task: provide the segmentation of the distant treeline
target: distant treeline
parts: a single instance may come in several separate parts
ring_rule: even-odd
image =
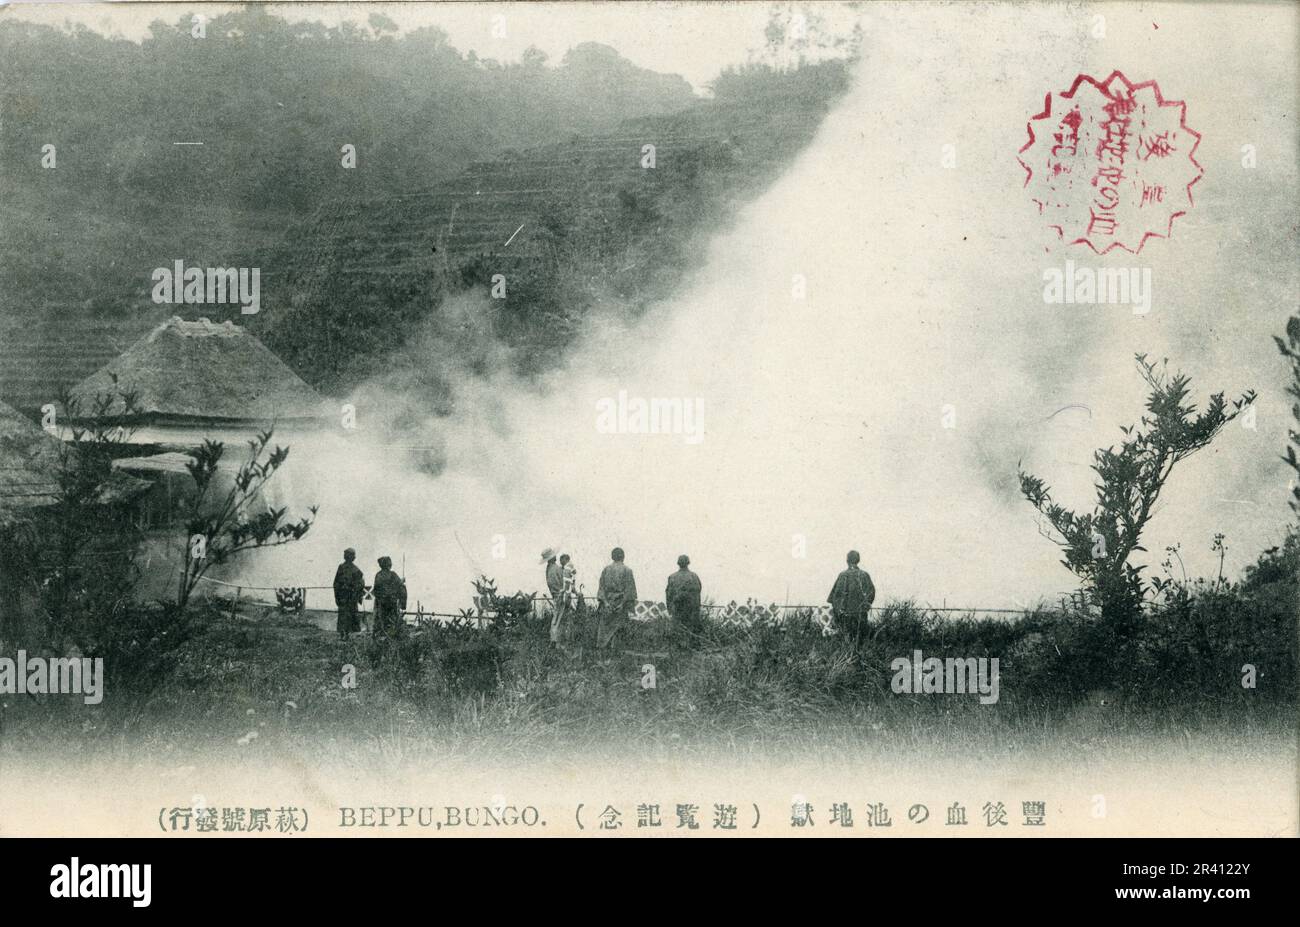
[[[599,131],[628,116],[670,112],[689,106],[696,96],[685,79],[637,68],[608,47],[592,43],[576,46],[554,67],[539,50],[527,52],[519,63],[503,64],[454,49],[443,31],[425,27],[399,37],[382,15],[371,15],[371,28],[288,22],[255,5],[210,19],[197,39],[188,15],[171,24],[156,21],[142,43],[106,37],[81,26],[70,32],[16,21],[0,22],[0,80],[5,120],[0,149],[8,180],[37,182],[42,144],[58,145],[60,182],[92,195],[108,188],[159,202],[204,200],[226,206],[304,211],[335,191],[378,196],[406,192],[456,174],[472,160],[554,139],[566,133]],[[348,172],[335,170],[344,143],[360,148],[366,169]],[[172,143],[203,140],[202,157]]]
[[[423,28],[398,37],[381,16],[371,16],[371,29],[284,21],[256,5],[208,20],[204,38],[193,37],[188,15],[174,23],[155,22],[142,43],[102,35],[81,25],[69,31],[11,20],[0,22],[0,181],[7,203],[0,225],[0,290],[12,306],[30,311],[35,300],[98,301],[98,311],[121,306],[117,295],[135,276],[132,257],[157,247],[186,247],[189,260],[229,263],[235,243],[258,246],[283,234],[289,222],[336,196],[379,197],[437,185],[477,160],[572,133],[606,129],[629,115],[663,113],[689,106],[696,97],[685,79],[637,68],[606,46],[588,43],[574,48],[553,67],[539,51],[513,65],[458,52],[439,29]],[[341,147],[356,145],[360,170],[340,170]],[[46,145],[53,145],[57,169],[41,165]]]

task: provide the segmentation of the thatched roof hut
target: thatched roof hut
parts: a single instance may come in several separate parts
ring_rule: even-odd
[[[207,320],[186,321],[174,316],[71,390],[73,417],[89,415],[101,397],[115,397],[104,411],[104,417],[132,424],[137,430],[133,443],[195,445],[206,436],[242,439],[251,431],[273,424],[290,428],[315,427],[334,417],[336,409],[252,335],[229,321],[219,324]],[[120,393],[134,393],[134,411],[128,415]]]

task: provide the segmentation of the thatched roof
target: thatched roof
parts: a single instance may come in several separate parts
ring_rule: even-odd
[[[59,476],[64,463],[59,440],[47,434],[40,427],[0,401],[0,528],[13,525],[35,510],[58,502],[60,489]],[[99,505],[114,505],[128,502],[151,487],[149,482],[124,472],[113,471],[97,487],[92,502]],[[70,448],[71,456],[66,462],[74,467],[78,459],[77,448]]]
[[[0,526],[10,522],[26,510],[55,502],[59,487],[57,478],[60,465],[57,440],[46,434],[42,429],[0,401]]]
[[[86,417],[94,407],[97,397],[128,392],[136,393],[136,417],[147,420],[173,419],[263,423],[321,417],[331,412],[323,397],[243,328],[227,322],[218,325],[205,318],[192,322],[174,316],[72,390],[78,414]],[[117,397],[105,415],[118,417],[124,413],[122,400]]]

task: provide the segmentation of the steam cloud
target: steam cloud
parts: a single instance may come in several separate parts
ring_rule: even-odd
[[[1153,46],[1112,9],[1105,61],[1088,57],[1088,22],[1065,10],[973,7],[873,9],[858,81],[796,163],[709,246],[707,265],[674,298],[631,326],[596,319],[565,365],[538,387],[513,380],[460,378],[453,417],[437,417],[414,384],[374,383],[359,392],[357,432],[293,449],[287,483],[296,504],[322,503],[319,521],[305,542],[245,560],[250,582],[325,585],[344,546],[355,546],[368,576],[382,553],[404,560],[413,600],[443,612],[468,605],[477,573],[495,577],[503,590],[545,591],[537,552],[550,545],[572,554],[589,594],[612,546],[625,547],[643,598],[659,598],[677,555],[688,552],[712,599],[822,603],[848,548],[858,548],[883,597],[985,607],[1025,605],[1075,585],[1016,489],[1016,462],[1047,479],[1063,503],[1091,505],[1091,451],[1119,440],[1118,426],[1136,421],[1144,395],[1131,355],[1142,350],[1192,374],[1196,394],[1259,388],[1257,430],[1236,427],[1175,473],[1147,541],[1158,563],[1165,544],[1183,541],[1189,570],[1212,571],[1208,540],[1216,530],[1228,533],[1231,571],[1277,540],[1285,517],[1285,478],[1277,461],[1290,411],[1279,387],[1286,379],[1268,336],[1282,326],[1294,255],[1283,241],[1250,244],[1236,231],[1247,215],[1289,222],[1264,181],[1253,187],[1236,165],[1236,139],[1215,138],[1215,113],[1237,84],[1213,76],[1266,66],[1246,59],[1200,70],[1171,46]],[[1174,239],[1101,258],[1053,243],[1025,196],[1015,154],[1046,90],[1065,88],[1077,72],[1104,75],[1118,66],[1135,79],[1159,78],[1167,96],[1189,100],[1189,124],[1205,130],[1196,209],[1175,226]],[[1128,306],[1045,306],[1041,274],[1070,258],[1094,267],[1151,267],[1155,298],[1151,314],[1136,317]],[[622,391],[633,397],[702,399],[705,435],[698,445],[673,435],[598,433],[597,403]],[[487,307],[466,296],[454,308],[473,320]],[[956,168],[942,167],[943,145],[955,145]],[[807,298],[794,298],[795,274],[806,278]],[[1294,152],[1294,141],[1277,131],[1277,150]],[[1161,9],[1176,31],[1177,9]]]

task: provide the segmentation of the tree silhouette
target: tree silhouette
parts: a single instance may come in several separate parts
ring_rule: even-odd
[[[1121,630],[1129,627],[1138,614],[1146,589],[1141,567],[1128,563],[1133,552],[1144,551],[1140,540],[1158,498],[1176,464],[1210,444],[1226,424],[1254,400],[1255,392],[1247,391],[1229,407],[1222,393],[1213,394],[1206,409],[1198,414],[1194,403],[1188,401],[1190,378],[1182,373],[1169,374],[1166,360],[1156,365],[1142,354],[1136,355],[1138,369],[1150,389],[1144,414],[1138,424],[1122,428],[1124,437],[1117,450],[1114,446],[1096,451],[1092,468],[1096,474],[1096,504],[1091,512],[1079,513],[1055,503],[1044,480],[1020,469],[1020,491],[1042,517],[1044,534],[1060,546],[1065,554],[1062,563],[1083,581],[1086,598],[1101,609],[1102,619]]]
[[[1286,392],[1297,400],[1291,410],[1296,423],[1287,431],[1289,441],[1284,459],[1296,473],[1296,478],[1291,481],[1289,505],[1295,514],[1300,517],[1300,460],[1297,456],[1297,451],[1300,447],[1300,388],[1300,317],[1293,316],[1288,319],[1286,327],[1287,341],[1274,335],[1274,339],[1280,351],[1290,362],[1292,377]]]
[[[288,457],[289,449],[276,446],[263,458],[272,438],[273,430],[267,429],[249,441],[250,458],[240,466],[224,495],[220,494],[216,479],[224,450],[223,442],[207,440],[190,454],[191,460],[187,466],[197,488],[186,524],[187,538],[182,551],[182,570],[178,589],[177,608],[183,610],[197,584],[210,568],[224,563],[243,551],[287,544],[302,538],[312,526],[318,507],[310,507],[310,515],[293,522],[285,521],[286,509],[267,506],[260,512],[251,511],[262,492]]]

